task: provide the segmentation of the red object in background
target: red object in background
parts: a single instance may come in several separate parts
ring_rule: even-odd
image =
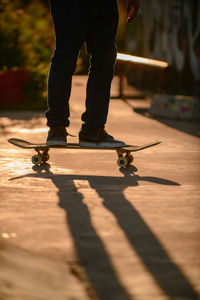
[[[28,71],[24,68],[14,68],[0,73],[0,106],[4,107],[23,103],[26,100],[22,90],[24,85],[29,81],[29,75]]]

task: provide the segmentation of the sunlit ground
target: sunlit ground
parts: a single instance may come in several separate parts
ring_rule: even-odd
[[[184,294],[183,289],[188,288],[192,295],[193,288],[199,291],[198,258],[198,217],[197,213],[198,193],[198,159],[197,154],[199,142],[196,138],[138,114],[123,101],[113,101],[111,112],[111,129],[133,142],[135,137],[139,139],[148,139],[152,134],[163,137],[163,145],[136,154],[134,163],[138,170],[135,175],[125,177],[126,173],[122,174],[117,166],[115,153],[99,152],[96,157],[95,152],[75,151],[69,152],[58,150],[50,151],[50,162],[42,166],[33,167],[31,158],[35,151],[18,148],[8,143],[7,139],[13,137],[44,142],[47,130],[44,118],[16,119],[3,118],[0,140],[1,174],[0,183],[3,192],[1,202],[5,211],[2,215],[0,238],[6,243],[11,241],[20,247],[46,255],[52,255],[55,259],[64,260],[65,269],[70,261],[77,262],[71,252],[85,255],[85,270],[92,265],[101,278],[94,279],[95,285],[102,289],[107,286],[109,291],[113,288],[109,281],[113,273],[126,292],[127,291],[133,295],[132,299],[176,299],[173,288],[177,281],[179,298]],[[73,112],[77,113],[77,129],[79,120],[81,101],[74,102]],[[96,261],[96,249],[104,260],[102,264]],[[120,114],[120,120],[125,119],[123,128],[118,120]],[[18,269],[16,274],[27,274],[23,269],[21,273]],[[138,100],[130,100],[130,105],[135,101],[139,104]],[[17,257],[13,255],[14,267]],[[38,258],[34,257],[34,267]],[[12,266],[9,257],[8,266]],[[28,267],[30,262],[29,256],[27,260]],[[82,92],[82,86],[80,86],[80,96]],[[106,272],[109,267],[112,272]]]
[[[35,128],[31,129],[23,128],[10,128],[10,130],[8,131],[15,133],[39,133],[48,132],[48,128]]]
[[[11,187],[23,185],[25,187],[29,188],[30,181],[36,182],[41,180],[37,178],[26,177],[26,175],[34,174],[35,172],[44,173],[48,172],[48,165],[50,169],[51,167],[51,172],[54,173],[65,174],[69,174],[72,170],[65,168],[61,168],[51,165],[46,164],[46,168],[38,166],[37,172],[32,169],[33,165],[31,161],[31,157],[35,154],[35,151],[17,148],[11,149],[0,149],[1,162],[0,167],[0,175],[1,173],[0,182],[0,186],[6,186]],[[19,180],[11,180],[14,178],[19,178]],[[38,188],[42,189],[42,185]],[[25,177],[25,182],[23,177]],[[22,176],[22,179],[19,177]],[[46,187],[43,188],[46,189]]]

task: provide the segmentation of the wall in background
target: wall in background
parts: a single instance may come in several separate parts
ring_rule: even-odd
[[[126,52],[141,56],[162,60],[166,60],[172,67],[171,71],[167,74],[166,89],[170,93],[196,95],[200,95],[200,0],[155,0],[147,1],[142,1],[142,6],[138,18],[128,27],[127,34]],[[147,74],[132,74],[129,72],[129,79],[140,86],[145,86],[145,82],[148,80],[146,88],[150,88],[154,86],[155,76]],[[152,84],[149,81],[152,76]]]

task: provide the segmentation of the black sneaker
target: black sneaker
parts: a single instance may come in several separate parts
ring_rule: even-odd
[[[48,133],[47,140],[46,142],[47,146],[53,146],[66,145],[67,141],[67,136],[68,134],[66,130],[65,126],[57,126],[55,127],[51,127]]]
[[[110,135],[102,128],[86,128],[82,127],[81,131],[79,133],[79,143],[81,147],[101,148],[116,148],[125,146],[125,143],[121,141],[116,140]]]

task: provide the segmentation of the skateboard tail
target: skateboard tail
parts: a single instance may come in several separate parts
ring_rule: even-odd
[[[12,138],[8,139],[8,142],[18,147],[25,148],[25,149],[30,148],[34,148],[32,149],[40,147],[43,148],[49,148],[45,145],[47,144],[41,144],[39,145],[34,143],[30,143],[30,142],[15,138]]]

